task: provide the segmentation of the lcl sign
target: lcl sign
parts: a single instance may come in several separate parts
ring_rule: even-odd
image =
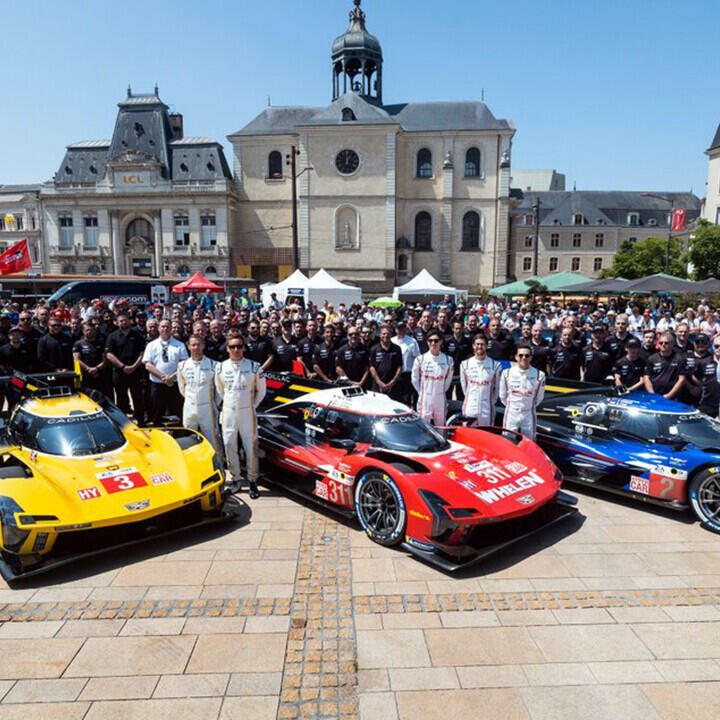
[[[137,175],[122,175],[122,182],[125,184],[145,184],[141,176],[136,174]]]

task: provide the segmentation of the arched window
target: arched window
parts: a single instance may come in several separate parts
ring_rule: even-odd
[[[282,154],[276,150],[270,153],[268,159],[268,178],[273,179],[282,179],[283,175],[283,169]]]
[[[480,177],[481,173],[481,169],[480,160],[481,162],[480,150],[474,146],[466,151],[465,166],[465,177]]]
[[[205,272],[203,273],[207,276],[208,275],[217,275],[217,271],[215,267],[215,266],[210,265],[205,268]]]
[[[475,251],[481,249],[480,238],[481,223],[479,214],[474,211],[469,211],[463,217],[462,240],[461,250],[466,251]]]
[[[190,274],[190,269],[187,265],[183,264],[178,266],[177,271],[177,275],[180,276],[189,276]]]
[[[431,150],[424,148],[417,152],[417,163],[416,176],[419,178],[432,178],[433,174],[432,155]]]
[[[432,251],[432,219],[429,213],[424,211],[417,214],[415,220],[415,251]]]
[[[408,260],[406,255],[402,254],[398,256],[398,273],[406,273],[408,266]]]

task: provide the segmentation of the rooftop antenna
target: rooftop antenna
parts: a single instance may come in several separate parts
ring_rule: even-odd
[[[577,185],[576,181],[574,181],[573,186],[573,191],[576,191],[577,189]]]
[[[130,84],[128,84],[127,91],[127,98],[130,98],[131,96],[131,88]]]
[[[159,90],[157,82],[156,82],[154,86],[154,93],[156,97],[159,97]]]
[[[481,101],[484,102],[485,100],[485,95],[484,88],[482,88],[481,91]]]
[[[267,104],[269,108],[271,105],[271,98],[269,94],[267,97]]]

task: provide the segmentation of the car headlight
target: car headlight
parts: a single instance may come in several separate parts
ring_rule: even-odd
[[[15,519],[15,513],[23,513],[23,510],[15,500],[6,496],[0,496],[0,519],[2,526],[2,533],[3,545],[6,550],[13,552],[18,551],[29,535],[29,532],[18,528]]]

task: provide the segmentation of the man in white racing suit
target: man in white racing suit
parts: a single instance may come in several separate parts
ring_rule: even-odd
[[[536,407],[543,400],[545,389],[545,373],[530,366],[531,356],[530,348],[521,346],[517,349],[516,356],[517,365],[504,370],[501,375],[499,392],[499,396],[505,407],[503,427],[510,430],[518,431],[529,439],[534,440],[536,431]]]
[[[474,418],[478,426],[492,425],[495,417],[495,405],[498,396],[501,367],[499,363],[487,355],[487,341],[484,335],[478,333],[473,340],[474,356],[465,360],[460,364],[460,383],[465,396],[463,401],[462,412],[463,416]]]
[[[250,497],[254,499],[259,496],[257,485],[258,470],[256,409],[265,396],[266,388],[264,373],[259,363],[244,358],[244,339],[239,329],[228,330],[226,345],[230,358],[217,365],[215,376],[216,389],[223,402],[221,425],[226,458],[230,471],[229,486],[234,489],[239,489],[241,470],[239,459],[238,434],[245,452],[247,477]]]
[[[178,388],[184,399],[182,415],[184,427],[199,431],[211,444],[222,459],[224,449],[220,434],[218,416],[218,396],[215,386],[215,374],[217,362],[204,355],[205,340],[201,336],[193,335],[188,339],[189,358],[179,363],[177,373]]]
[[[453,359],[441,352],[442,335],[439,330],[435,329],[429,332],[426,337],[430,350],[415,359],[412,371],[412,384],[418,394],[417,412],[424,420],[433,422],[434,426],[443,426],[446,421],[446,393],[452,383],[453,377]]]

